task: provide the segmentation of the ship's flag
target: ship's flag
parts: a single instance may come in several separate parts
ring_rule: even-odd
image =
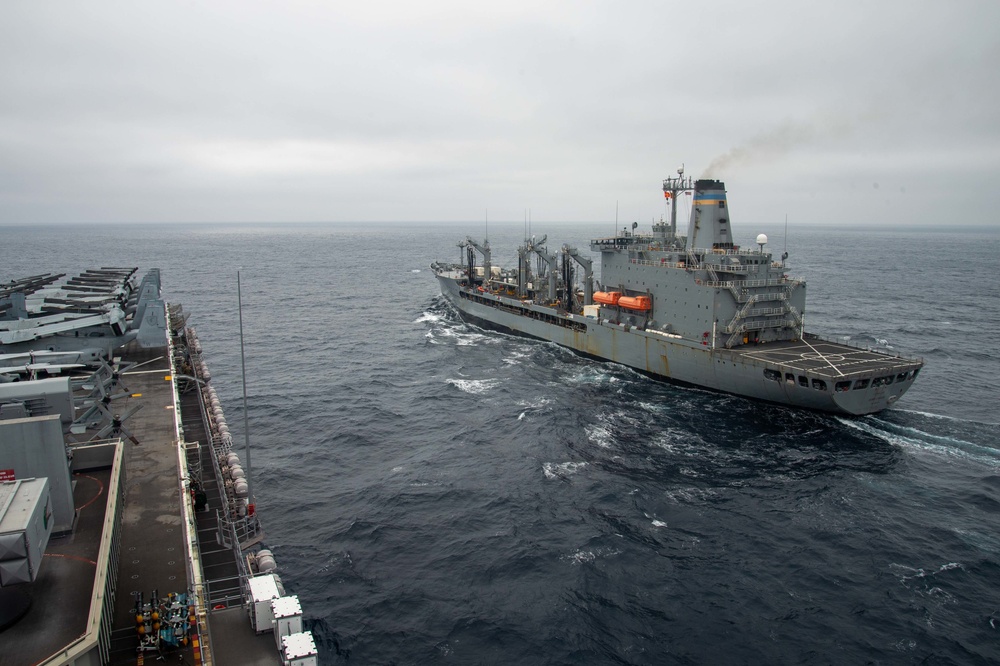
[[[670,199],[671,197],[671,193],[669,192],[664,192],[665,199]]]

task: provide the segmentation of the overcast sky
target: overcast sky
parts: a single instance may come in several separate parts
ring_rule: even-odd
[[[395,221],[521,220],[529,207],[534,222],[614,220],[648,221],[665,213],[660,183],[683,162],[692,175],[725,179],[734,223],[791,220],[797,223],[1000,225],[1000,1],[843,0],[822,2],[667,1],[321,2],[58,2],[8,0],[0,22],[0,224],[64,222]]]

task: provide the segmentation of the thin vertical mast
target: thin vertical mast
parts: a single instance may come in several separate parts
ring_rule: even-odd
[[[249,502],[250,506],[253,507],[252,476],[251,459],[247,405],[246,373],[242,311],[240,272],[237,271],[238,300],[239,320],[241,352],[242,378],[244,421],[246,473],[246,477]]]

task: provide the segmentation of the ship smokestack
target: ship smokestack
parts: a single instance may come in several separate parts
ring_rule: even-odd
[[[722,181],[707,179],[702,179],[695,182],[692,208],[687,237],[687,251],[699,249],[724,249],[733,247],[725,187]]]

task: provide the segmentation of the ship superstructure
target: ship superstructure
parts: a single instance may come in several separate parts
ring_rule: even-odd
[[[545,238],[528,240],[519,248],[517,268],[502,269],[492,265],[489,243],[468,238],[461,244],[466,254],[463,264],[432,264],[444,296],[455,305],[462,317],[480,324],[558,343],[586,355],[625,364],[655,377],[794,406],[857,415],[880,411],[897,400],[912,384],[924,362],[822,338],[805,332],[806,283],[786,274],[787,253],[775,260],[762,233],[756,240],[756,247],[742,248],[734,243],[725,186],[720,180],[686,178],[682,170],[662,183],[664,194],[670,204],[670,220],[654,224],[650,235],[636,233],[637,223],[611,237],[591,240],[591,252],[600,253],[600,283],[595,289],[591,261],[569,245],[552,254],[545,248]],[[677,231],[677,198],[693,197],[686,237]],[[584,270],[580,287],[574,284],[579,265]],[[536,256],[541,270],[532,271],[532,257]]]

